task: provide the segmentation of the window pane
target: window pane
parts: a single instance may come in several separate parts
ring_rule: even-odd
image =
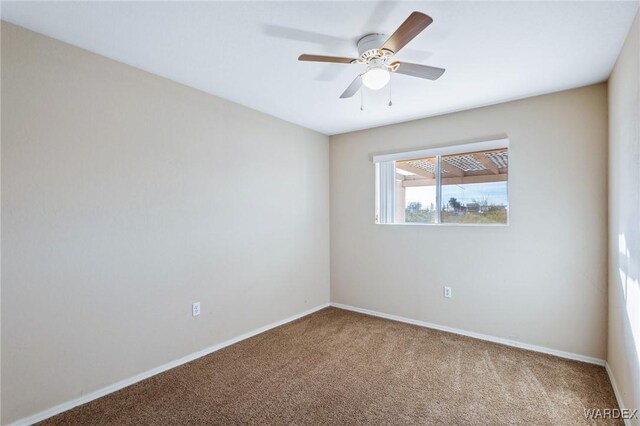
[[[436,165],[436,157],[423,158],[396,162],[396,215],[395,219],[396,223],[436,223],[436,181],[435,177]]]
[[[441,160],[442,174],[442,184],[441,223],[493,223],[506,224],[508,216],[508,194],[507,190],[508,164],[508,149],[495,150],[442,156]]]

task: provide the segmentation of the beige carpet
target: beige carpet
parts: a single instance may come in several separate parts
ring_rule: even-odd
[[[512,424],[551,425],[594,424],[584,418],[583,408],[618,408],[604,368],[504,346],[333,308],[328,308],[159,375],[47,420],[45,424],[173,425],[196,424],[280,424],[407,425],[411,424],[466,425]]]

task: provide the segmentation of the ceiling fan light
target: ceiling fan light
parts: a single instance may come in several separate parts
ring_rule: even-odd
[[[381,89],[387,85],[390,80],[390,74],[388,70],[381,68],[373,68],[370,69],[362,75],[362,81],[364,85],[368,88],[372,90],[377,90]]]

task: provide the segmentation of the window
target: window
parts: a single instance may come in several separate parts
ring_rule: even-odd
[[[508,199],[508,139],[455,146],[376,156],[374,160],[376,167],[376,223],[385,224],[507,224],[509,208]]]

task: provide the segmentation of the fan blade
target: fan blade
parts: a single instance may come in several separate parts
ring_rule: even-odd
[[[342,99],[351,97],[361,88],[362,84],[362,79],[360,75],[358,75],[342,94],[340,97]]]
[[[438,79],[445,71],[445,69],[441,68],[417,64],[411,63],[399,62],[399,66],[395,72],[396,73],[432,80]]]
[[[419,12],[414,11],[400,26],[385,43],[382,47],[383,50],[389,50],[395,54],[427,27],[429,25],[433,22],[433,19],[427,15]]]
[[[352,63],[356,61],[356,59],[351,58],[337,57],[329,56],[315,55],[303,54],[299,56],[298,60],[301,61],[325,62],[336,63],[343,63],[348,64]]]

